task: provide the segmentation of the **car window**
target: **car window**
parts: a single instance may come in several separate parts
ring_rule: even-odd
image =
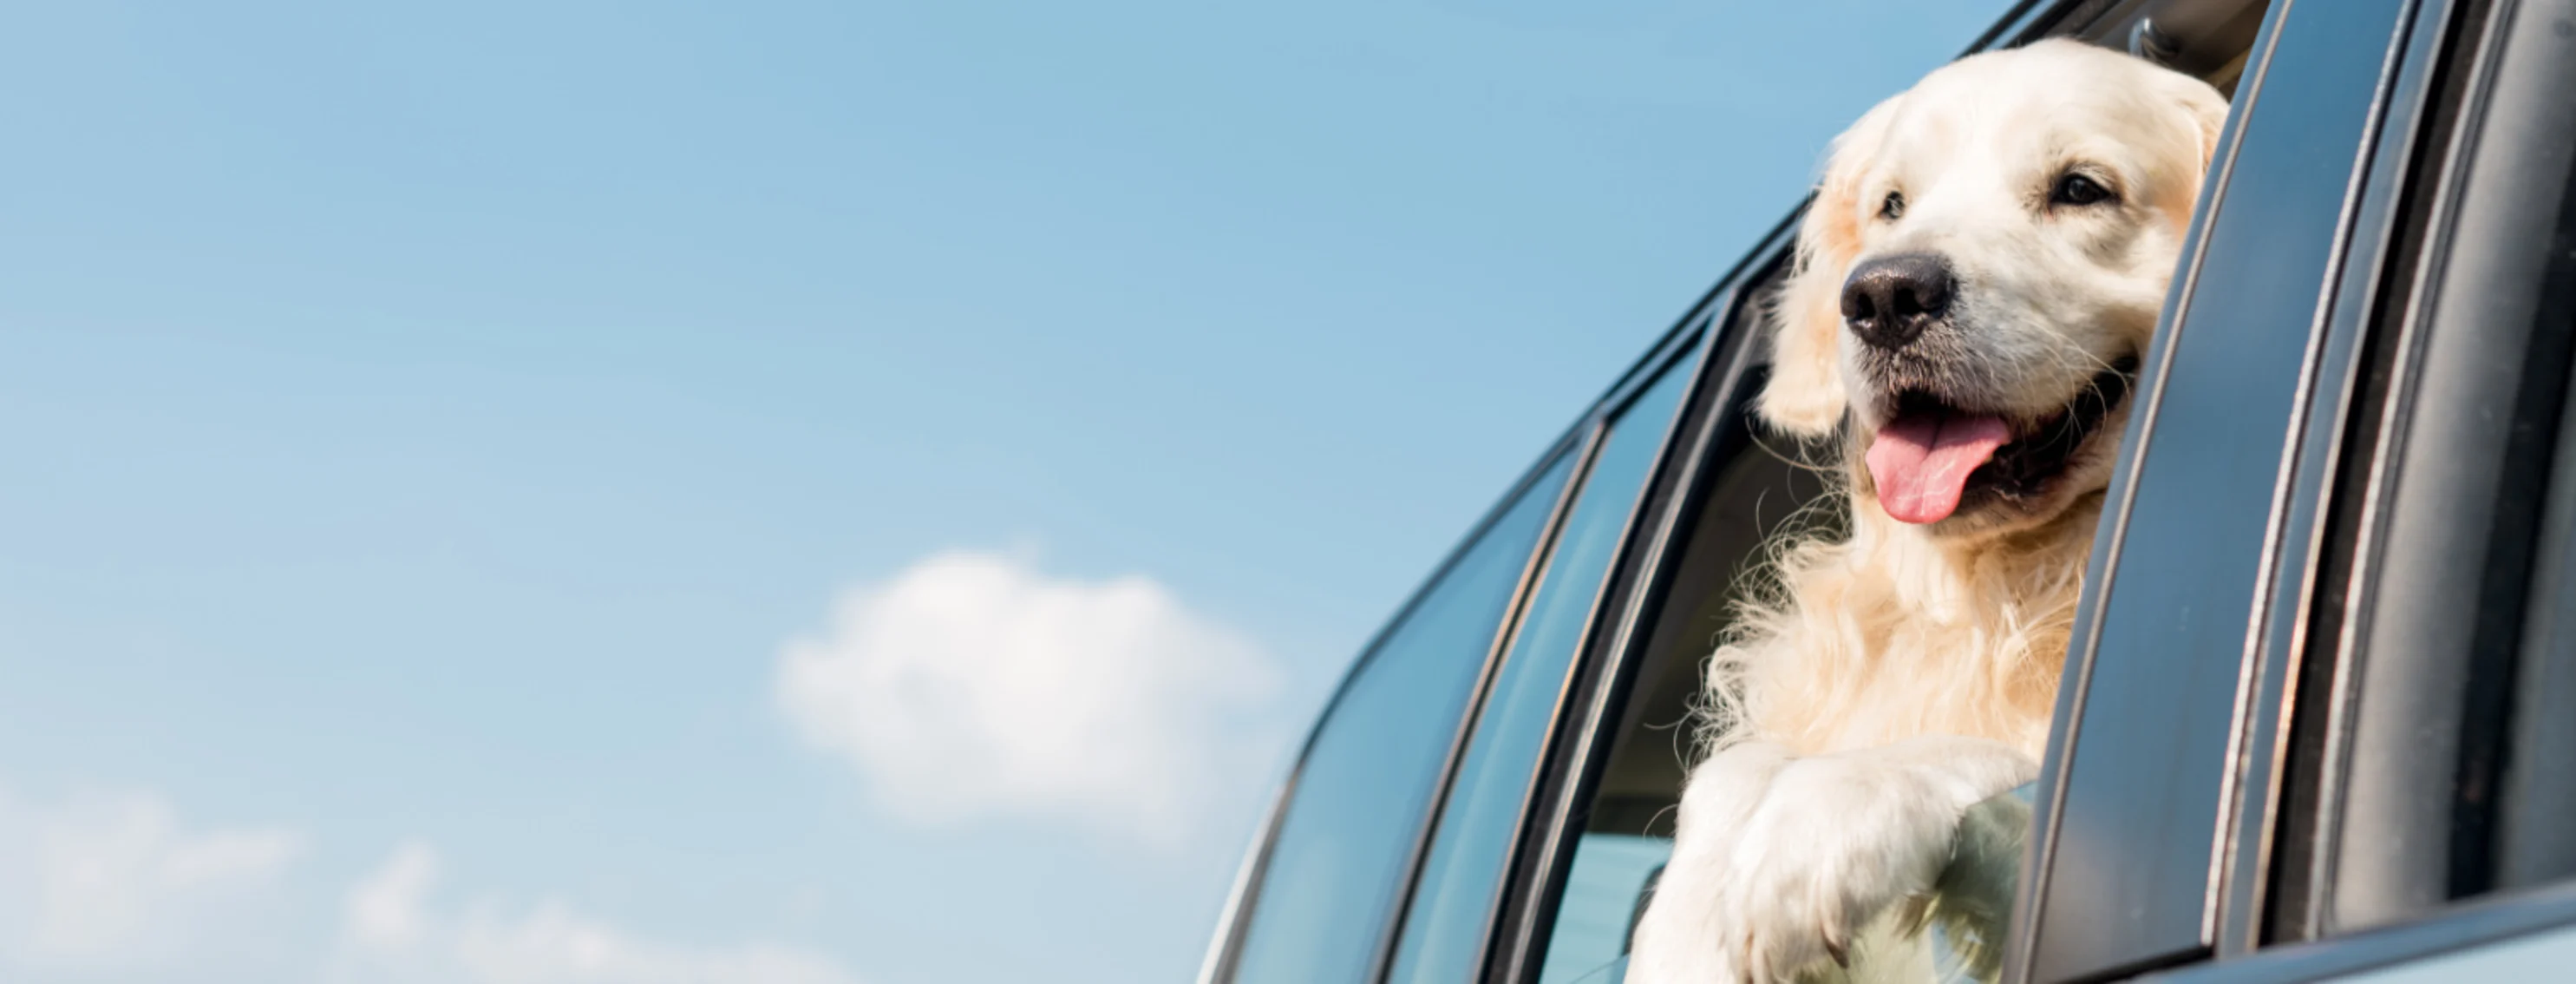
[[[1692,708],[1700,702],[1706,660],[1729,631],[1741,600],[1765,583],[1768,548],[1789,536],[1838,537],[1844,524],[1841,498],[1828,494],[1835,447],[1796,447],[1753,420],[1746,406],[1762,384],[1761,352],[1748,349],[1742,379],[1705,411],[1715,415],[1705,468],[1675,500],[1688,512],[1676,519],[1666,540],[1680,553],[1645,590],[1633,642],[1605,659],[1593,741],[1608,748],[1577,763],[1564,824],[1546,833],[1559,868],[1539,876],[1553,897],[1527,901],[1529,946],[1538,984],[1614,984],[1621,978],[1630,935],[1667,857],[1680,790],[1696,753]],[[2103,5],[2080,10],[2060,29],[2106,45],[2146,37],[2166,63],[2232,93],[2252,60],[2258,29],[2271,6],[2257,0],[2236,2]],[[1976,805],[1963,825],[1957,861],[1941,882],[1978,885],[1982,894],[2010,896],[2020,882],[2038,789],[2026,785]],[[1944,937],[1934,928],[1931,967],[1853,967],[1855,977],[1919,980],[1995,980],[2003,974],[2005,940]],[[1764,288],[1750,287],[1729,331],[1758,332]]]
[[[1750,419],[1739,409],[1721,449],[1732,451],[1693,525],[1668,604],[1659,616],[1611,753],[1575,847],[1540,966],[1539,984],[1615,984],[1621,977],[1630,934],[1670,852],[1673,816],[1693,748],[1691,709],[1699,698],[1703,663],[1728,627],[1739,600],[1761,582],[1766,546],[1788,535],[1837,536],[1843,520],[1822,476],[1799,463],[1808,452],[1758,444]],[[2032,786],[2022,786],[1970,808],[1951,872],[1939,880],[1943,886],[1976,882],[2011,890],[2030,827]],[[2000,940],[1945,936],[1935,925],[1929,978],[1906,950],[1898,967],[1872,967],[1866,951],[1854,957],[1857,979],[1993,981],[2000,971]]]
[[[1570,451],[1551,462],[1363,658],[1318,729],[1291,783],[1291,797],[1269,850],[1232,980],[1242,984],[1297,984],[1364,980],[1372,970],[1386,924],[1420,838],[1431,798],[1509,606],[1575,462]]]
[[[1463,982],[1476,978],[1484,954],[1485,930],[1497,900],[1535,770],[1574,657],[1583,640],[1609,567],[1690,377],[1691,361],[1668,368],[1615,420],[1571,508],[1527,610],[1492,683],[1445,804],[1402,931],[1391,980],[1403,982]]]
[[[1799,450],[1762,446],[1741,405],[1721,409],[1723,431],[1712,452],[1723,460],[1703,504],[1678,532],[1686,544],[1619,712],[1607,759],[1589,799],[1539,965],[1540,984],[1614,982],[1636,913],[1670,849],[1672,815],[1693,749],[1691,711],[1699,698],[1701,668],[1729,623],[1735,603],[1753,583],[1765,542],[1794,528],[1829,533],[1841,524],[1821,473],[1798,466]],[[1733,330],[1752,328],[1760,304],[1747,304]],[[1739,394],[1757,390],[1759,381],[1739,388]]]

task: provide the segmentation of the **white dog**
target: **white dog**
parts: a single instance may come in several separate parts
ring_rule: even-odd
[[[1774,426],[1805,437],[1842,436],[1850,521],[1847,540],[1793,544],[1782,558],[1776,589],[1711,664],[1713,752],[1688,776],[1673,855],[1635,935],[1629,982],[1667,984],[1830,978],[1865,950],[1872,964],[1896,963],[1928,905],[1944,926],[1994,938],[2012,899],[2011,875],[1943,885],[1966,807],[2031,779],[2047,731],[2075,601],[2138,361],[2146,351],[2227,105],[2205,82],[2113,52],[2063,40],[1959,60],[1874,108],[1836,141],[1775,312],[1772,375],[1758,410]]]

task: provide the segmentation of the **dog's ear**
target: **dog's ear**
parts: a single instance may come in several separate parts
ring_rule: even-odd
[[[2223,131],[2230,106],[2226,97],[2215,88],[2200,79],[2178,73],[2167,75],[2167,87],[2172,93],[2171,97],[2188,118],[2198,139],[2196,160],[2200,168],[2199,177],[2205,178]]]
[[[2175,235],[2186,234],[2196,203],[2204,188],[2229,112],[2229,103],[2220,92],[2202,80],[2176,72],[2160,71],[2153,73],[2156,83],[2147,90],[2177,118],[2188,139],[2189,157],[2179,160],[2168,157],[2160,171],[2170,168],[2171,177],[2158,182],[2171,181],[2167,210]]]
[[[1802,437],[1820,437],[1836,429],[1848,405],[1837,370],[1843,279],[1857,253],[1865,209],[1857,199],[1867,163],[1875,154],[1901,95],[1881,102],[1835,140],[1813,199],[1800,223],[1791,269],[1770,308],[1771,364],[1769,380],[1756,405],[1761,416],[1777,429]]]

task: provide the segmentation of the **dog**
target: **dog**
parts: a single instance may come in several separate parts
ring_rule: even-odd
[[[2208,83],[2127,55],[2062,39],[1957,60],[1869,111],[1834,142],[1770,315],[1771,373],[1755,409],[1771,428],[1839,451],[1848,533],[1784,546],[1766,600],[1752,605],[1711,661],[1703,720],[1709,753],[1690,771],[1679,806],[1674,851],[1634,932],[1628,982],[1654,984],[1872,978],[1868,966],[1929,967],[1915,934],[1929,923],[1960,939],[1998,940],[2012,901],[2015,838],[1961,828],[1969,807],[2032,779],[2047,734],[2081,580],[2140,362],[2151,340],[2228,104]],[[1959,846],[2007,856],[1952,865]],[[1971,975],[1991,975],[1997,957],[1988,946]]]

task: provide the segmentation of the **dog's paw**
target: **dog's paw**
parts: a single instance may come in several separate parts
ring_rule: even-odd
[[[1728,951],[1714,944],[1734,921],[1725,907],[1732,844],[1777,775],[1791,760],[1785,751],[1771,744],[1742,743],[1719,752],[1692,770],[1679,807],[1674,847],[1632,937],[1625,984],[1705,984],[1741,981],[1744,975]]]
[[[1734,844],[1726,904],[1735,924],[1720,941],[1748,981],[1782,980],[1823,959],[1849,965],[1851,940],[1869,923],[1903,904],[1918,914],[1951,857],[1959,821],[1969,806],[2030,779],[2037,767],[2019,752],[1997,742],[1944,737],[1916,739],[1886,748],[1823,755],[1792,762],[1778,773]]]
[[[1703,811],[1719,823],[1684,827],[1637,941],[1636,966],[1650,969],[1636,981],[1780,981],[1827,960],[1848,965],[1857,933],[1883,915],[1904,905],[1918,913],[1950,860],[1959,820],[1970,805],[2028,780],[2036,770],[2027,758],[2001,743],[1963,738],[1922,738],[1883,748],[1780,761],[1759,773],[1761,784],[1706,783],[1696,774],[1692,785],[1732,786],[1702,800],[1738,796],[1731,809]]]

